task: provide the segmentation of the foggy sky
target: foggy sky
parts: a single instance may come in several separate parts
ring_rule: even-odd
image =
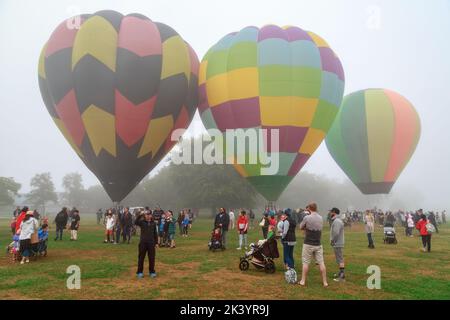
[[[339,57],[343,65],[346,77],[345,94],[358,90],[372,87],[387,88],[398,92],[412,102],[420,116],[422,128],[421,138],[415,153],[392,190],[394,194],[411,187],[421,192],[424,197],[423,207],[434,209],[450,207],[450,164],[449,131],[446,126],[450,113],[450,0],[395,0],[301,1],[297,0],[257,1],[230,0],[222,1],[200,0],[105,1],[53,0],[44,1],[0,0],[0,120],[0,176],[13,177],[22,184],[21,192],[28,192],[30,178],[37,173],[51,171],[57,189],[61,191],[61,181],[64,174],[77,171],[82,173],[85,186],[98,184],[98,180],[85,166],[68,144],[51,119],[41,99],[37,78],[37,67],[40,50],[54,29],[62,20],[79,13],[93,13],[98,10],[111,9],[125,14],[139,12],[156,21],[171,25],[194,49],[200,58],[224,35],[249,25],[262,26],[266,24],[293,25],[315,32],[326,40]],[[335,163],[323,143],[302,170],[338,179],[348,179]],[[191,135],[201,133],[204,129],[197,113],[189,130]]]

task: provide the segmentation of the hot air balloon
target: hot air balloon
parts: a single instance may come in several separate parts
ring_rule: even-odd
[[[419,140],[421,128],[419,116],[411,103],[398,93],[385,89],[368,89],[355,92],[344,97],[342,105],[334,123],[326,138],[326,145],[333,158],[350,179],[363,194],[385,194],[389,193],[395,182],[413,154]]]
[[[163,23],[155,22],[140,14],[130,14],[126,16],[114,11],[100,11],[94,14],[83,15],[63,21],[54,31],[42,50],[39,62],[39,83],[41,94],[48,111],[59,129],[84,163],[97,177],[113,201],[120,202],[160,161],[175,143],[170,138],[173,130],[188,127],[196,109],[197,99],[199,62],[195,53],[176,31]]]
[[[279,129],[279,155],[280,163],[278,173],[271,175],[261,175],[261,164],[233,164],[237,171],[254,186],[256,190],[270,202],[276,201],[285,188],[307,161],[324,139],[337,113],[343,96],[344,86],[344,74],[342,66],[337,56],[323,39],[314,33],[292,26],[283,28],[273,25],[268,25],[261,28],[251,26],[225,36],[207,52],[200,65],[199,78],[199,109],[202,120],[207,129],[214,128],[224,132],[228,129],[240,129],[258,128],[270,130]],[[271,146],[264,142],[265,151],[271,153]]]

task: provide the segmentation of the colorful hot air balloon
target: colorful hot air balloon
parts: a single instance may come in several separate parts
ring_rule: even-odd
[[[411,103],[398,93],[384,89],[368,89],[355,92],[345,96],[341,108],[335,121],[326,138],[326,145],[333,158],[351,180],[363,194],[384,194],[389,193],[395,182],[413,154],[419,140],[421,128],[419,116]]]
[[[91,15],[84,15],[64,21],[55,30],[42,50],[39,63],[39,85],[44,102],[55,123],[84,163],[98,178],[113,201],[119,202],[154,168],[175,143],[169,139],[173,130],[187,127],[192,119],[197,102],[198,68],[199,62],[195,52],[171,27],[151,20],[140,14],[123,15],[114,11],[101,11]]]
[[[325,41],[314,33],[295,27],[280,28],[274,25],[269,25],[260,29],[251,26],[225,36],[207,52],[200,65],[199,78],[199,109],[203,123],[207,129],[216,128],[224,132],[228,129],[248,128],[279,129],[279,150],[280,166],[276,175],[260,175],[261,164],[233,164],[238,172],[244,177],[269,201],[275,201],[321,143],[329,129],[337,113],[342,99],[344,87],[344,73],[339,59]],[[271,152],[271,148],[265,143],[266,151]]]

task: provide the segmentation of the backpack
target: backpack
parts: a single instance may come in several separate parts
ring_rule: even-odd
[[[426,225],[426,229],[429,234],[435,233],[436,231],[436,230],[433,224],[432,224],[428,222]]]
[[[297,281],[297,274],[295,270],[291,268],[285,272],[285,279],[287,283],[291,284],[295,284]]]

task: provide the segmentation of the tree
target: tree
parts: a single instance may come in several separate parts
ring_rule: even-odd
[[[43,208],[43,212],[45,213],[45,207],[48,202],[52,202],[56,203],[58,198],[55,190],[54,184],[51,177],[51,175],[48,171],[47,173],[37,174],[32,178],[30,184],[31,188],[32,188],[30,192],[27,196],[27,200],[36,208]]]
[[[14,204],[14,196],[18,195],[18,192],[22,185],[16,182],[15,182],[13,178],[0,177],[0,205],[5,205],[9,206]]]
[[[82,206],[85,201],[86,191],[84,188],[82,180],[82,175],[76,172],[75,173],[71,173],[64,175],[62,185],[64,189],[63,198],[69,205],[74,206],[78,208]]]

